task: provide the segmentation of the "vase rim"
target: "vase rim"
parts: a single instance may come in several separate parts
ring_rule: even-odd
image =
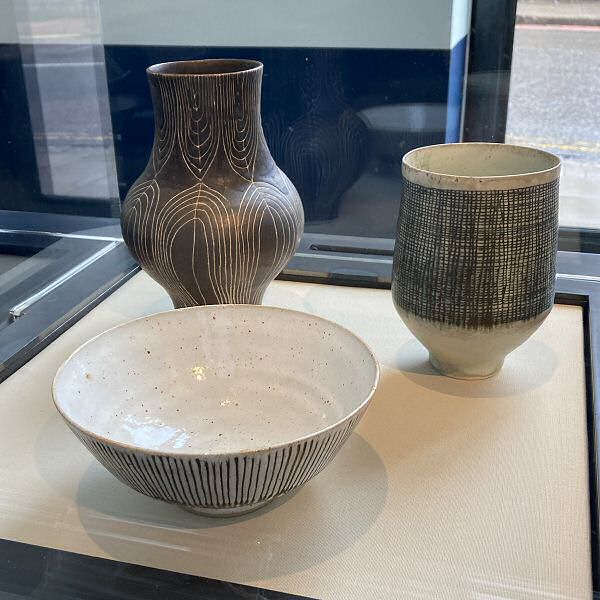
[[[263,64],[259,61],[247,59],[200,59],[196,60],[190,60],[174,61],[159,63],[149,66],[146,71],[148,75],[172,77],[181,76],[208,77],[223,76],[229,76],[247,72],[259,71],[263,68]]]
[[[561,162],[559,157],[549,152],[531,147],[511,144],[480,142],[461,142],[424,146],[411,151],[404,155],[402,162],[402,170],[404,178],[413,183],[440,189],[472,190],[477,191],[523,188],[550,182],[560,178]]]

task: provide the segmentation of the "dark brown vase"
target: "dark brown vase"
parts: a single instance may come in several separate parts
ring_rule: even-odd
[[[147,69],[155,114],[155,138],[151,156],[146,168],[130,190],[124,202],[121,220],[124,240],[142,268],[167,290],[176,307],[229,303],[260,303],[267,285],[276,277],[294,253],[303,231],[304,218],[301,201],[294,186],[275,163],[266,144],[261,124],[260,103],[262,64],[256,61],[236,60],[201,60],[157,64]]]

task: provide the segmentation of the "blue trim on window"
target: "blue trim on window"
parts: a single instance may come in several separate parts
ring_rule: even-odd
[[[450,59],[448,83],[447,110],[446,135],[445,140],[446,143],[459,142],[461,138],[461,122],[464,91],[464,81],[466,65],[467,41],[467,36],[465,36],[454,46],[450,52]]]

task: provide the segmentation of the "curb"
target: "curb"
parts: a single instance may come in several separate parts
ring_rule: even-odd
[[[557,25],[592,26],[590,27],[600,26],[600,17],[587,18],[575,17],[572,18],[544,16],[522,15],[516,15],[516,24]]]

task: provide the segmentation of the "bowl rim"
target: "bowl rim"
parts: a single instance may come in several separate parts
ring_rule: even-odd
[[[286,447],[293,446],[321,436],[328,432],[336,429],[366,408],[372,399],[380,381],[380,364],[371,347],[359,336],[348,328],[336,322],[312,313],[281,307],[264,305],[244,304],[235,304],[205,305],[166,310],[138,317],[112,327],[94,336],[76,348],[62,363],[55,374],[52,384],[52,395],[55,408],[70,428],[82,433],[92,439],[128,452],[135,452],[151,456],[160,456],[192,459],[193,458],[216,460],[238,456],[246,456],[267,453]],[[57,383],[63,371],[67,365],[77,354],[103,336],[117,330],[151,318],[159,318],[165,315],[180,312],[188,312],[211,310],[234,309],[242,307],[268,311],[274,311],[304,315],[334,326],[350,335],[363,345],[371,359],[375,370],[372,384],[367,395],[355,408],[333,423],[315,432],[283,442],[263,447],[225,452],[182,452],[167,450],[152,449],[112,439],[94,432],[87,428],[80,425],[66,414],[60,404]]]

